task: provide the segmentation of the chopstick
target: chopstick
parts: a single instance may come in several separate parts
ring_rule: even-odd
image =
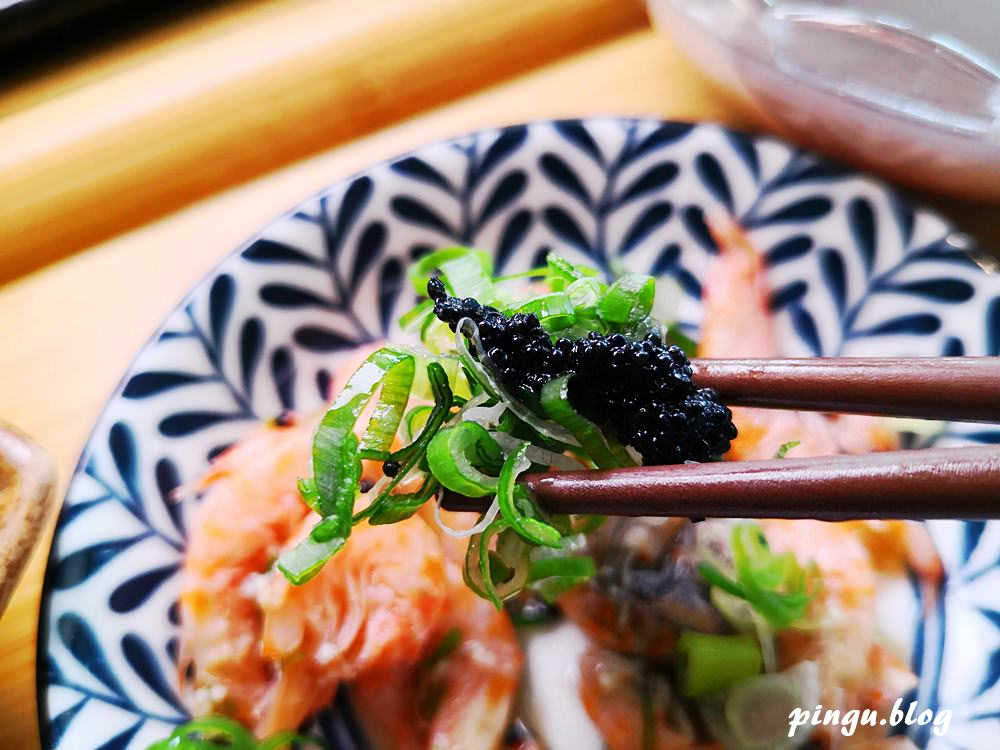
[[[599,515],[817,519],[832,521],[858,519],[1000,519],[1000,446],[963,447],[807,458],[796,458],[531,474],[524,475],[523,481],[543,509],[553,513],[592,514]],[[451,510],[485,510],[488,498],[469,498],[445,492],[441,506]]]
[[[716,359],[692,359],[693,380],[700,387],[710,387],[716,390],[726,405],[879,415],[976,422],[1000,422],[1000,357],[955,357],[896,359],[876,358],[837,358],[720,360]]]

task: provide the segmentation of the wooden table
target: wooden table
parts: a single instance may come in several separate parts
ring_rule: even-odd
[[[481,127],[545,117],[611,113],[716,121],[752,129],[759,123],[721,98],[667,41],[649,29],[638,0],[536,0],[518,5],[498,0],[369,0],[280,0],[228,6],[156,33],[106,55],[0,94],[0,284],[0,402],[0,415],[33,435],[54,453],[64,484],[101,406],[139,346],[180,296],[233,247],[267,220],[303,197],[356,169],[422,143]],[[41,549],[0,625],[0,748],[37,749],[34,667],[37,610],[45,552]],[[956,202],[939,202],[987,244],[1000,249],[1000,211]]]

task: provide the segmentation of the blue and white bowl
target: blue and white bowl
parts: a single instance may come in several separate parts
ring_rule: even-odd
[[[1000,277],[938,216],[909,206],[886,186],[776,140],[731,132],[719,127],[644,120],[596,119],[536,123],[487,131],[432,145],[344,180],[275,220],[227,259],[180,304],[137,357],[93,430],[68,492],[52,548],[45,587],[38,656],[39,708],[44,747],[70,750],[144,748],[187,716],[177,696],[178,577],[190,506],[170,502],[171,490],[201,475],[210,460],[262,418],[319,407],[335,386],[329,373],[350,348],[387,336],[415,297],[405,280],[405,265],[431,248],[457,242],[493,251],[498,270],[526,270],[552,249],[610,270],[627,269],[675,278],[683,291],[679,320],[693,332],[699,326],[701,281],[716,247],[705,226],[705,214],[725,209],[738,218],[765,256],[781,347],[785,355],[1000,355]],[[996,750],[1000,730],[1000,524],[940,522],[930,525],[948,574],[924,620],[901,625],[913,630],[913,666],[920,676],[920,706],[954,711],[950,732],[940,739],[921,726],[909,730],[918,746],[932,750]],[[321,722],[337,748],[365,746],[344,695]],[[942,440],[1000,443],[1000,427],[954,425]]]

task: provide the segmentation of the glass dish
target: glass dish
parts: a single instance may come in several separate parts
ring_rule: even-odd
[[[666,33],[715,80],[753,106],[770,126],[803,146],[820,150],[844,161],[915,187],[964,197],[1000,201],[1000,18],[994,0],[967,0],[955,5],[926,0],[848,0],[823,3],[793,0],[649,0],[650,10],[659,28]]]

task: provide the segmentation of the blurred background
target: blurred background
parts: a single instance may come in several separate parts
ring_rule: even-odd
[[[64,482],[103,403],[138,347],[182,295],[228,252],[273,216],[346,174],[429,141],[484,127],[540,118],[611,114],[717,121],[736,128],[778,134],[889,178],[917,200],[934,206],[995,255],[1000,247],[1000,11],[994,0],[566,0],[176,0],[0,0],[0,411],[0,415],[46,445]],[[38,552],[0,625],[0,747],[37,748],[34,701],[34,637],[44,553]],[[91,357],[96,331],[116,331],[99,342],[102,358]]]
[[[1000,201],[1000,19],[994,0],[676,0],[586,0],[539,0],[514,5],[494,0],[177,0],[153,3],[136,0],[0,0],[0,282],[12,279],[233,186],[460,99],[480,95],[544,69],[550,74],[608,56],[609,67],[571,76],[556,97],[518,100],[517,106],[456,119],[428,135],[447,136],[462,128],[530,118],[604,111],[719,120],[738,127],[772,131],[922,190],[980,201]],[[982,237],[982,211],[940,199],[936,204]]]

